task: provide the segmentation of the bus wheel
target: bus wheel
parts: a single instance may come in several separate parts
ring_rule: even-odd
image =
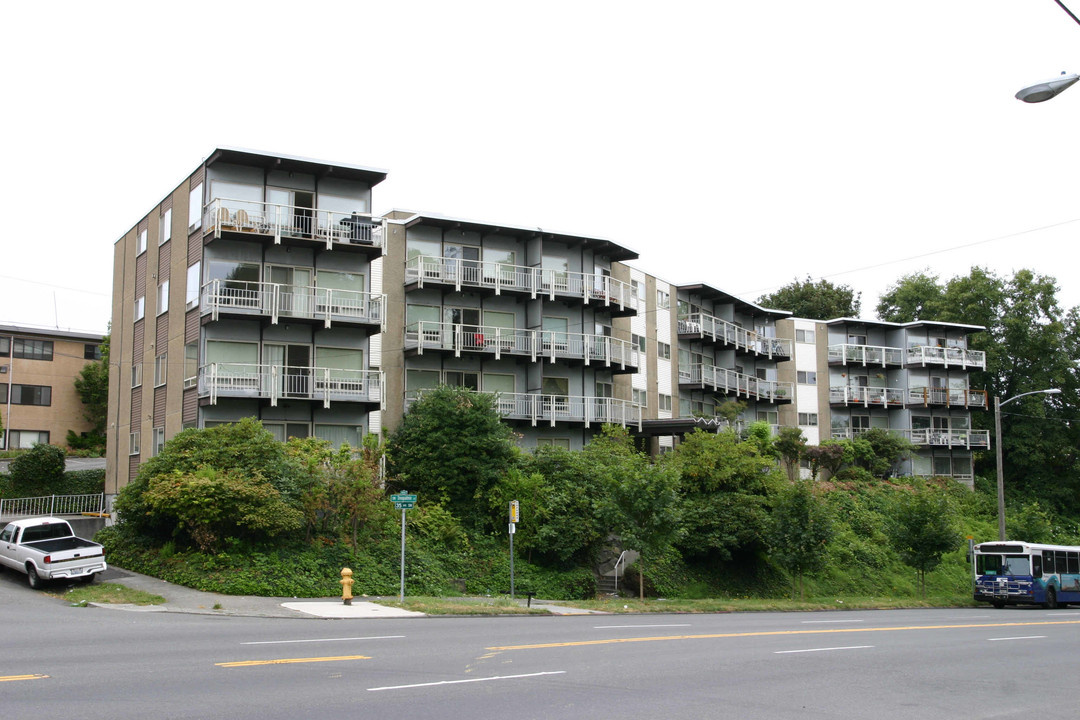
[[[1006,605],[1005,601],[1001,600],[993,600],[992,603],[993,607],[997,609],[1003,609]]]
[[[1046,601],[1043,605],[1044,608],[1051,609],[1058,609],[1058,604],[1056,594],[1056,590],[1052,587],[1047,588]]]

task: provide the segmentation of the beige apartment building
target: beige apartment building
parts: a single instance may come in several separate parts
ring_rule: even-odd
[[[580,449],[606,422],[626,426],[654,452],[665,452],[691,427],[719,428],[718,408],[731,399],[744,404],[739,422],[764,420],[775,426],[800,417],[794,325],[789,313],[767,309],[706,284],[674,285],[633,266],[638,253],[609,239],[396,209],[373,214],[373,192],[388,173],[378,169],[233,149],[217,149],[115,243],[107,492],[116,492],[178,431],[255,417],[280,439],[311,436],[357,445],[365,434],[393,431],[412,402],[427,389],[444,383],[497,394],[499,414],[514,427],[524,448],[547,444]]]
[[[3,431],[0,435],[0,449],[29,448],[38,443],[65,445],[68,430],[81,434],[90,431],[93,425],[84,418],[85,408],[73,384],[87,363],[100,360],[102,336],[90,334],[13,325],[0,325],[0,417],[3,421]]]

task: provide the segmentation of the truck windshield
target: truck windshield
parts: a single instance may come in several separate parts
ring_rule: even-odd
[[[1023,555],[998,555],[977,555],[977,573],[983,575],[1024,576],[1031,576],[1031,568],[1029,556]]]

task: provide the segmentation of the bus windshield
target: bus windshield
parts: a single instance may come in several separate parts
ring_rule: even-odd
[[[1026,576],[1032,575],[1029,557],[1025,555],[977,555],[977,572],[981,575]]]

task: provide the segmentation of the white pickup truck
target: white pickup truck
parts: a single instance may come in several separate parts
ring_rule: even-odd
[[[44,581],[54,579],[76,579],[82,582],[92,582],[97,574],[107,570],[103,548],[100,544],[75,536],[68,522],[57,517],[36,517],[9,522],[0,532],[0,565],[26,573],[31,588],[39,588]]]

